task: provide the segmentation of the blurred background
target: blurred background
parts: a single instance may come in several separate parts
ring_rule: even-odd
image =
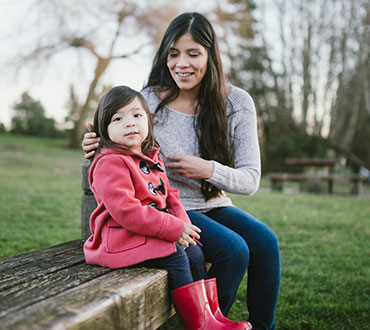
[[[195,10],[205,14],[213,24],[219,39],[225,71],[230,82],[248,91],[254,99],[258,113],[263,172],[260,191],[252,196],[230,195],[234,204],[254,215],[272,228],[279,238],[282,258],[282,282],[276,318],[279,330],[319,330],[369,329],[370,227],[370,186],[369,182],[370,154],[370,2],[366,0],[189,0],[183,1],[155,0],[0,0],[0,258],[7,257],[81,238],[81,167],[84,161],[81,143],[87,122],[91,121],[98,99],[105,90],[115,85],[124,84],[140,90],[146,82],[155,52],[168,23],[180,13]],[[246,296],[247,274],[243,280],[230,313],[231,320],[248,319]],[[314,193],[306,193],[310,179]],[[305,164],[306,168],[295,168],[291,163]],[[312,166],[316,171],[319,182],[312,175]],[[334,193],[328,193],[333,182]]]
[[[206,15],[213,24],[219,38],[227,78],[232,83],[247,90],[254,99],[259,116],[260,136],[264,173],[284,170],[284,160],[288,157],[335,158],[350,171],[368,176],[370,165],[370,5],[368,0],[259,0],[176,1],[122,0],[0,0],[0,92],[0,131],[18,134],[66,137],[70,147],[79,148],[87,122],[91,120],[98,99],[105,90],[117,84],[126,84],[140,90],[146,81],[156,49],[166,27],[173,18],[184,11],[199,11]]]

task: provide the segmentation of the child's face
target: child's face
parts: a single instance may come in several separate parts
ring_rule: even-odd
[[[142,153],[141,145],[148,135],[148,117],[139,99],[136,97],[131,103],[121,108],[114,114],[108,127],[108,134],[111,141],[118,144],[125,146],[131,150],[138,153]]]

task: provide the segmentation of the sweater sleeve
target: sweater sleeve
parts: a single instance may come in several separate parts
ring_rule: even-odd
[[[216,161],[212,161],[214,165],[214,170],[212,176],[207,181],[216,187],[227,192],[241,194],[252,195],[257,191],[259,186],[261,173],[260,154],[257,129],[257,118],[255,106],[253,101],[249,94],[238,88],[237,101],[233,100],[235,104],[231,105],[233,108],[229,117],[229,134],[231,147],[234,149],[234,168],[223,165]]]
[[[105,156],[98,161],[94,169],[92,187],[93,191],[96,196],[99,203],[103,203],[111,217],[124,228],[128,231],[147,236],[152,236],[161,239],[176,242],[179,238],[183,230],[185,221],[173,215],[159,211],[152,207],[147,205],[142,205],[140,200],[135,197],[135,188],[131,179],[130,171],[123,160],[118,156]]]

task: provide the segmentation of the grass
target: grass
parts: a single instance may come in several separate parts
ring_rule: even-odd
[[[369,200],[350,197],[307,194],[298,194],[290,195],[275,193],[259,193],[249,198],[234,195],[232,198],[235,204],[256,216],[271,227],[278,235],[281,247],[282,269],[281,290],[276,317],[277,329],[370,329],[370,284],[370,231],[369,227],[370,211]],[[240,319],[246,309],[246,277],[238,291],[237,304],[233,305],[230,316],[235,319]]]
[[[370,329],[370,282],[370,232],[369,228],[370,210],[369,200],[340,195],[288,194],[271,193],[264,190],[251,197],[232,195],[234,203],[268,224],[278,235],[281,247],[282,267],[281,289],[276,317],[277,329],[320,329]],[[82,151],[66,149],[64,140],[54,140],[6,135],[0,135],[0,258],[80,238],[81,167],[83,160]],[[246,277],[240,286],[236,300],[229,315],[232,319],[239,320],[247,318],[246,295]]]
[[[0,257],[18,254],[27,251],[45,247],[80,237],[81,164],[84,160],[81,151],[67,149],[65,140],[45,139],[30,137],[18,137],[4,134],[0,136]]]

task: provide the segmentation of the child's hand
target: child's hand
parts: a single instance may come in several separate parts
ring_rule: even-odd
[[[199,233],[202,231],[197,227],[195,226],[190,223],[185,223],[185,225],[182,233],[178,241],[178,244],[184,248],[187,248],[189,245],[190,244],[195,246],[197,244],[196,243],[193,238],[198,239],[200,238]]]

